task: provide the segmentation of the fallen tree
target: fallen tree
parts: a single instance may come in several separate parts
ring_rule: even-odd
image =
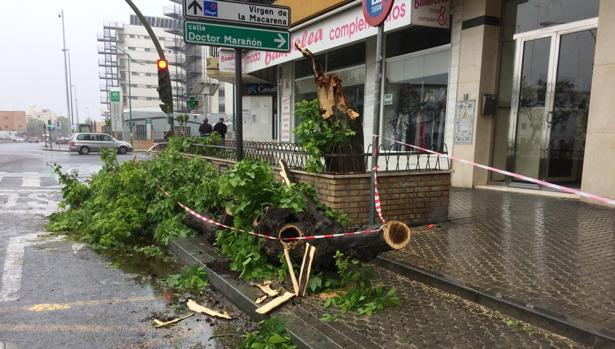
[[[326,216],[310,196],[304,195],[306,206],[305,210],[297,213],[292,209],[269,206],[264,208],[252,223],[253,233],[269,236],[274,239],[261,238],[261,247],[264,253],[273,261],[277,261],[283,252],[285,246],[289,248],[291,258],[296,263],[301,263],[304,254],[301,246],[305,240],[286,240],[301,237],[307,238],[311,236],[360,232],[364,233],[345,236],[314,239],[309,241],[316,249],[314,260],[314,265],[327,269],[334,266],[334,256],[338,250],[347,255],[363,261],[368,261],[376,257],[379,253],[402,248],[409,244],[411,237],[410,228],[404,223],[397,221],[390,221],[384,224],[346,228],[334,220]],[[188,214],[186,224],[203,234],[210,242],[214,241],[216,232],[221,227],[204,221]],[[290,186],[293,177],[282,162],[282,176]],[[225,212],[218,221],[230,226],[233,220],[229,212]]]

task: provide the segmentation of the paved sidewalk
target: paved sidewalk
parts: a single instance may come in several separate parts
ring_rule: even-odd
[[[454,280],[480,291],[573,323],[615,338],[615,209],[582,203],[578,201],[488,190],[452,190],[449,213],[450,221],[432,229],[416,228],[410,247],[404,250],[386,253],[385,257],[395,260],[399,263],[422,269]]]

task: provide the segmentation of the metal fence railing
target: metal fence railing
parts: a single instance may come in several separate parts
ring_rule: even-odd
[[[445,171],[450,169],[450,163],[448,158],[442,156],[420,151],[401,150],[380,145],[378,151],[378,159],[379,171],[384,172],[417,171]],[[243,145],[245,159],[263,161],[273,166],[278,166],[280,160],[284,160],[290,169],[305,170],[308,163],[309,155],[299,144],[284,142],[267,142],[245,141]],[[361,173],[370,172],[372,157],[372,145],[368,146],[367,151],[354,152],[351,146],[343,145],[336,148],[331,152],[323,156],[320,160],[325,169],[325,173]],[[230,160],[236,160],[236,145],[234,140],[226,140],[223,144],[215,145],[206,145],[193,143],[189,152],[200,155]],[[439,149],[432,149],[443,154],[449,154],[445,144]]]

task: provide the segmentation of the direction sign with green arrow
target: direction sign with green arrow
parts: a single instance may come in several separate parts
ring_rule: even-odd
[[[269,51],[275,51],[288,52],[290,49],[290,35],[288,31],[245,27],[189,21],[184,21],[184,39],[186,43],[191,44],[251,49]]]

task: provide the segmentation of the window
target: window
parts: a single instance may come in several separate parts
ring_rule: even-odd
[[[139,124],[135,125],[135,136],[136,140],[147,140],[147,125],[137,125]]]
[[[149,48],[144,48],[144,51],[147,52],[151,52],[151,49]]]
[[[136,48],[134,47],[127,47],[128,50],[136,51]]]
[[[444,139],[445,116],[450,50],[448,46],[444,46],[415,53],[387,59],[383,123],[384,137],[438,151],[442,150]],[[392,144],[394,150],[403,150],[399,143]],[[384,144],[392,145],[388,141]],[[409,148],[405,150],[413,150]]]
[[[94,140],[94,135],[90,134],[80,134],[77,136],[77,140],[90,141]]]

